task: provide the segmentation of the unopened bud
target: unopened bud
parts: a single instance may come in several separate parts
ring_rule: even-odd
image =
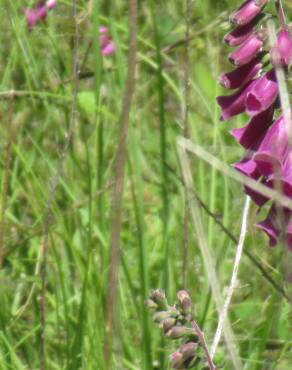
[[[151,299],[148,299],[144,302],[146,306],[150,309],[156,309],[158,307],[156,303]]]
[[[160,323],[166,319],[170,318],[169,317],[169,315],[168,311],[161,311],[156,313],[153,315],[153,319],[155,321],[153,322]]]
[[[185,361],[189,360],[193,357],[194,357],[198,344],[193,342],[189,342],[181,346],[179,350],[180,352],[183,356],[183,360]]]
[[[176,320],[177,319],[173,318],[170,317],[166,319],[162,322],[164,333],[166,333],[175,326],[176,322]]]
[[[166,334],[170,339],[178,339],[186,336],[191,335],[194,333],[193,329],[188,328],[184,326],[175,326],[169,330]]]
[[[165,295],[164,291],[160,289],[155,289],[157,290],[153,290],[150,295],[150,299],[151,299],[162,309],[167,309],[168,305]]]
[[[184,367],[183,355],[178,351],[176,351],[170,355],[170,360],[173,368],[176,369],[183,369]]]
[[[191,308],[192,304],[190,297],[187,291],[183,290],[182,290],[177,293],[177,297],[181,308],[184,314],[188,314],[191,312]]]

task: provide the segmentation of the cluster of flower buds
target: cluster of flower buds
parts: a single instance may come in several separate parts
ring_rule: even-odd
[[[235,164],[235,168],[245,175],[275,190],[280,190],[288,197],[292,197],[292,152],[289,143],[288,127],[280,110],[279,87],[276,75],[276,68],[281,67],[287,72],[289,65],[292,61],[292,39],[288,27],[282,20],[280,30],[278,31],[276,45],[269,50],[266,45],[267,31],[261,24],[264,17],[263,9],[269,0],[246,0],[230,17],[230,21],[235,27],[223,38],[230,47],[237,47],[229,55],[229,60],[236,68],[230,72],[222,74],[219,78],[219,83],[225,88],[237,91],[227,96],[220,96],[216,99],[221,108],[221,120],[224,121],[244,112],[251,118],[246,126],[233,130],[232,134],[236,140],[245,150],[244,158],[240,162]],[[275,246],[280,236],[292,251],[292,229],[291,212],[272,203],[270,211],[266,220],[256,225],[269,236],[271,246]],[[258,206],[262,207],[269,199],[246,186],[245,191]]]
[[[205,359],[200,347],[201,345],[195,330],[192,325],[192,303],[189,294],[184,290],[177,292],[177,301],[172,307],[168,303],[165,294],[162,290],[157,289],[152,291],[149,298],[146,302],[146,304],[153,312],[153,320],[162,328],[164,333],[167,338],[181,341],[178,349],[170,355],[170,361],[173,368],[182,370],[186,369],[190,369],[199,364],[205,367]]]
[[[57,1],[55,0],[47,0],[45,1],[41,1],[36,4],[33,8],[25,8],[24,11],[26,18],[28,28],[31,30],[40,22],[46,19],[47,15],[47,12],[53,9],[57,5]]]

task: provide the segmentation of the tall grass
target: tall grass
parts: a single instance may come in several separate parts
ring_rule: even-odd
[[[199,249],[198,234],[185,210],[186,189],[176,148],[177,137],[184,134],[184,126],[188,125],[189,151],[195,148],[196,155],[190,155],[190,177],[194,184],[189,194],[192,203],[194,196],[203,231],[202,236],[208,244],[222,292],[229,283],[237,240],[240,233],[242,209],[245,197],[241,187],[242,178],[234,177],[228,166],[239,158],[241,151],[227,133],[232,125],[219,123],[214,99],[217,92],[216,77],[218,70],[224,70],[224,52],[220,42],[227,27],[227,11],[234,8],[238,1],[139,1],[137,41],[138,45],[135,96],[132,102],[126,146],[124,187],[120,229],[118,237],[120,256],[117,263],[110,264],[110,249],[112,237],[112,195],[117,188],[114,163],[119,141],[119,118],[122,110],[129,49],[128,3],[124,1],[76,1],[76,18],[72,17],[72,2],[61,0],[47,19],[30,33],[27,29],[21,8],[31,2],[0,0],[3,30],[0,35],[0,115],[0,159],[0,247],[3,259],[0,275],[0,369],[81,369],[109,370],[104,353],[105,341],[112,341],[106,356],[111,358],[111,369],[170,369],[167,353],[173,350],[173,344],[161,341],[160,331],[151,326],[144,302],[150,288],[165,287],[171,300],[184,285],[196,303],[195,314],[204,331],[208,345],[212,343],[218,316]],[[268,249],[266,238],[254,229],[256,208],[251,207],[245,247],[229,313],[229,319],[240,360],[246,369],[290,369],[292,361],[291,348],[291,305],[283,285],[280,248]],[[116,54],[103,58],[99,51],[98,29],[101,24],[108,27],[117,45]],[[214,361],[227,369],[233,368],[226,343],[221,340]],[[108,305],[108,279],[110,266],[118,276],[114,283],[114,308]],[[44,235],[47,239],[45,281],[41,279]],[[50,197],[50,219],[48,230],[43,231]],[[115,323],[110,331],[107,325],[110,308]],[[182,253],[183,239],[187,236],[187,256]],[[58,185],[52,194],[51,178],[56,178]],[[45,310],[40,310],[40,299],[45,303]],[[242,124],[240,117],[232,126]],[[41,364],[41,346],[45,361]],[[292,201],[279,197],[284,204]],[[76,25],[79,35],[76,47]],[[72,111],[76,118],[72,126]]]

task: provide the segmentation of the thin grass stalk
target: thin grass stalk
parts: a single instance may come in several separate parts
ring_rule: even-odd
[[[215,264],[208,245],[204,231],[199,208],[199,204],[193,196],[191,192],[194,186],[189,159],[184,145],[184,141],[188,142],[190,141],[183,138],[178,138],[178,151],[184,180],[188,190],[188,198],[191,216],[195,229],[201,254],[202,256],[206,273],[212,292],[213,298],[215,302],[218,314],[221,312],[223,305],[223,300],[219,283],[215,269]],[[235,370],[241,370],[243,367],[235,344],[234,335],[228,318],[224,321],[223,331],[225,340],[232,364]]]
[[[157,86],[158,102],[159,120],[160,142],[160,153],[161,175],[162,180],[161,187],[162,211],[162,218],[163,230],[162,234],[163,238],[163,256],[164,254],[163,263],[163,287],[167,295],[168,292],[169,284],[169,264],[168,257],[169,253],[167,235],[169,212],[168,185],[168,173],[165,165],[167,157],[167,153],[166,142],[167,142],[166,133],[165,106],[164,107],[165,99],[165,94],[164,87],[165,83],[163,75],[163,71],[161,43],[158,26],[157,11],[156,2],[151,2],[151,10],[156,50],[157,72]]]
[[[222,310],[220,314],[217,329],[215,334],[213,343],[211,349],[211,358],[214,358],[216,351],[222,335],[223,326],[226,318],[232,297],[235,288],[238,272],[239,266],[241,259],[245,239],[247,231],[247,223],[250,205],[250,199],[247,195],[243,211],[241,229],[238,246],[237,246],[235,259],[230,283]]]
[[[122,110],[119,122],[119,138],[114,167],[115,172],[114,179],[114,186],[112,198],[112,227],[110,249],[110,254],[107,297],[106,300],[106,332],[104,350],[104,356],[107,369],[111,369],[111,364],[113,337],[113,331],[115,327],[114,318],[114,314],[116,307],[116,301],[118,281],[118,273],[120,257],[120,235],[121,229],[122,207],[124,184],[126,156],[127,149],[126,145],[129,123],[129,118],[134,90],[136,70],[137,38],[137,23],[138,7],[137,0],[128,0],[129,12],[129,32],[130,36],[128,58],[128,67],[125,90],[122,105]]]
[[[94,61],[94,71],[95,91],[95,99],[96,107],[95,118],[97,129],[97,191],[101,190],[104,185],[104,126],[102,118],[100,112],[100,106],[101,102],[100,91],[102,76],[101,78],[102,64],[102,59],[99,41],[99,29],[100,25],[99,20],[99,0],[94,0],[92,16],[93,32],[93,51],[95,56]],[[98,212],[99,224],[102,232],[104,228],[104,197],[101,195],[98,200]]]
[[[77,0],[73,0],[72,7],[74,23],[75,23],[75,28],[73,40],[73,78],[74,76],[73,94],[69,126],[68,133],[61,153],[57,170],[55,175],[51,179],[49,187],[49,194],[45,209],[43,237],[43,242],[41,246],[40,265],[41,286],[40,305],[41,338],[40,339],[40,370],[46,370],[47,366],[46,349],[46,299],[47,277],[47,265],[49,250],[49,238],[50,226],[53,215],[52,207],[63,170],[63,164],[71,143],[77,114],[77,103],[78,81],[78,57],[79,35],[79,31],[78,22],[76,21],[77,15]]]
[[[141,182],[140,164],[137,151],[136,140],[133,140],[132,144],[133,152],[133,162],[129,160],[129,164],[131,179],[131,189],[134,207],[137,229],[137,233],[139,253],[138,260],[139,258],[139,275],[141,287],[141,298],[140,307],[142,318],[142,335],[143,349],[145,360],[144,368],[147,370],[152,368],[152,356],[151,339],[149,323],[149,314],[145,302],[148,296],[149,289],[149,285],[147,271],[147,261],[145,241],[145,227],[144,223],[143,196],[143,190]]]
[[[185,138],[189,138],[189,130],[190,132],[189,123],[190,95],[190,52],[189,48],[190,44],[191,13],[192,7],[192,0],[185,0],[185,38],[186,42],[185,44],[185,48],[184,77],[184,100],[183,135]],[[188,255],[189,235],[189,222],[190,214],[188,205],[186,188],[185,186],[184,215],[183,237],[182,254],[182,274],[183,286],[186,290],[187,286]]]
[[[5,242],[6,222],[5,215],[7,207],[8,202],[9,182],[12,160],[12,147],[14,139],[15,134],[14,133],[13,114],[14,108],[14,97],[12,96],[7,103],[8,108],[7,121],[5,126],[6,136],[6,146],[4,154],[4,165],[2,183],[1,205],[0,212],[0,270],[3,264],[3,260],[6,254],[5,246]]]

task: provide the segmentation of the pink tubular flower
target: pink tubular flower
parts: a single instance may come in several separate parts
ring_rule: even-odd
[[[238,25],[245,25],[249,23],[262,11],[262,7],[266,4],[268,0],[246,0],[230,17],[231,24],[232,23],[234,23]]]
[[[258,180],[260,178],[260,174],[257,168],[257,165],[253,159],[245,158],[239,162],[234,164],[234,168],[246,176],[249,177],[254,180]],[[244,189],[247,195],[249,195],[254,202],[260,207],[264,205],[268,200],[266,197],[246,186],[245,185]],[[265,184],[263,181],[262,182]]]
[[[261,51],[263,44],[263,42],[261,38],[258,34],[253,34],[246,39],[236,50],[229,54],[228,58],[231,63],[237,66],[242,66],[248,63],[254,58],[258,55],[257,54]]]
[[[222,74],[219,78],[219,82],[221,85],[227,89],[236,89],[241,87],[247,83],[252,79],[255,77],[262,67],[262,64],[260,58],[256,58],[247,64],[240,67],[239,67],[231,72]]]
[[[99,28],[99,32],[100,34],[99,38],[101,53],[104,56],[108,56],[114,53],[116,49],[115,43],[114,43],[109,35],[108,28],[104,26],[102,26]]]
[[[273,48],[272,48],[270,53],[271,57],[271,61],[273,65],[278,66],[288,66],[292,61],[292,40],[291,35],[288,29],[283,29],[278,33],[277,38],[277,45]]]
[[[272,69],[257,80],[256,82],[247,94],[246,99],[246,111],[250,116],[254,116],[264,111],[270,107],[274,103],[278,96],[279,91],[278,84],[276,78],[275,71]]]
[[[263,176],[271,176],[275,172],[281,171],[288,148],[288,136],[285,128],[283,116],[281,116],[268,130],[259,148],[255,154],[254,153],[253,159],[256,163],[259,171]]]
[[[239,26],[230,32],[226,35],[225,34],[224,41],[230,46],[238,46],[244,42],[251,34],[253,32],[254,28],[253,24],[248,24],[244,26]]]
[[[264,136],[267,130],[272,123],[273,120],[274,108],[272,107],[267,110],[252,118],[249,123],[245,126],[241,128],[235,129],[232,130],[232,134],[236,141],[246,149],[255,150]]]
[[[217,97],[217,101],[220,106],[222,111],[220,120],[222,121],[226,120],[245,111],[245,101],[247,94],[250,90],[255,82],[256,81],[251,81],[244,87],[240,90],[233,94],[228,96],[221,96]]]

